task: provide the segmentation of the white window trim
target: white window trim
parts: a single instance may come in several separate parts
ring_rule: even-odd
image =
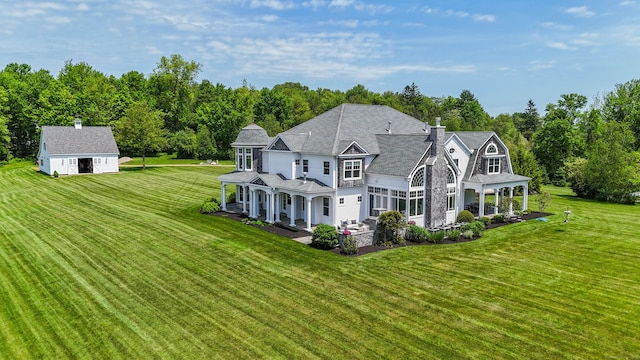
[[[487,174],[491,175],[494,174],[500,174],[500,170],[501,162],[499,157],[492,157],[487,159]],[[497,161],[497,164],[490,165],[492,160],[495,161]],[[493,166],[494,167],[497,167],[497,171],[492,171]]]
[[[362,161],[361,159],[357,159],[355,160],[345,160],[343,164],[343,180],[358,180],[362,179],[362,175],[363,171],[362,166]],[[355,165],[357,164],[358,171],[359,175],[356,177],[352,176],[348,177],[346,176],[347,168],[347,163],[351,163],[351,170],[352,175],[355,168],[354,164]]]
[[[485,149],[485,154],[488,155],[495,155],[499,154],[498,146],[493,142],[490,142]],[[495,152],[489,152],[489,150],[492,146],[493,147],[495,148]]]

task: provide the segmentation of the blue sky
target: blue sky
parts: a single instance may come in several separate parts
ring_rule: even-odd
[[[638,78],[640,47],[640,0],[582,1],[451,1],[263,0],[141,0],[123,0],[20,2],[0,0],[0,67],[12,62],[30,64],[34,70],[44,68],[56,76],[67,60],[87,63],[97,70],[118,77],[131,69],[150,75],[162,55],[178,54],[203,65],[199,78],[235,88],[245,79],[258,89],[289,81],[302,83],[312,89],[323,88],[346,91],[358,83],[375,92],[399,91],[414,81],[427,96],[458,96],[464,88],[473,92],[491,116],[523,110],[528,100],[533,99],[542,114],[546,103],[555,103],[562,93],[579,93],[592,99],[614,89],[614,85]]]

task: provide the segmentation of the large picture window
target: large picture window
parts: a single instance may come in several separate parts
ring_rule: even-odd
[[[361,171],[362,164],[362,160],[344,160],[344,167],[343,180],[356,180],[362,178]]]
[[[500,158],[489,158],[488,161],[488,169],[487,173],[490,174],[499,174],[500,172]]]
[[[424,190],[417,191],[410,191],[410,216],[418,216],[424,214]]]
[[[455,210],[456,206],[456,179],[454,174],[451,168],[448,168],[447,185],[447,211]]]

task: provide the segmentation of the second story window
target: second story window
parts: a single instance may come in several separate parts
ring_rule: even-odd
[[[308,173],[309,169],[309,163],[307,159],[304,159],[303,162],[303,172],[304,172]]]
[[[236,166],[237,170],[241,170],[250,171],[252,170],[252,148],[237,148],[236,159]]]
[[[500,158],[489,158],[488,160],[488,164],[487,173],[490,174],[499,174],[500,172]]]
[[[330,162],[326,161],[324,161],[323,169],[323,173],[326,175],[329,175],[330,173]]]
[[[361,170],[362,164],[362,160],[344,160],[344,171],[343,175],[344,180],[356,180],[362,178]]]

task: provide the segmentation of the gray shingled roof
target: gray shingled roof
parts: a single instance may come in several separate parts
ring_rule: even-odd
[[[230,145],[235,146],[245,146],[249,147],[260,146],[265,146],[269,144],[271,140],[266,131],[261,127],[255,124],[250,124],[245,127],[241,129],[235,141]]]
[[[284,133],[277,136],[286,144],[290,151],[295,152],[299,152],[301,151],[306,139],[309,136],[306,134]]]
[[[480,148],[491,136],[495,134],[493,131],[459,131],[455,132],[447,132],[447,134],[453,134],[457,135],[460,139],[469,149],[474,150]],[[449,139],[450,135],[446,138]]]
[[[80,129],[70,126],[43,126],[41,129],[41,136],[44,140],[48,154],[53,155],[80,154],[114,154],[118,155],[119,151],[110,127],[102,126],[84,126]]]
[[[388,124],[391,120],[391,134],[415,134],[423,132],[424,126],[423,122],[387,106],[375,105],[343,104],[301,124],[286,131],[285,134],[307,134],[307,138],[300,152],[309,154],[336,155],[345,150],[339,147],[347,141],[354,140],[370,154],[379,154],[380,150],[377,143],[376,134],[387,134]]]
[[[281,190],[285,190],[294,191],[302,193],[311,193],[316,194],[331,193],[335,192],[335,190],[319,181],[309,178],[305,182],[302,178],[288,180],[279,174],[274,174],[258,173],[254,171],[247,172],[243,171],[237,171],[219,176],[217,177],[220,181],[232,183],[245,183],[257,178],[263,181],[267,186]]]
[[[426,150],[431,146],[432,142],[427,141],[428,134],[401,135],[388,134],[386,135],[377,135],[377,140],[380,149],[380,153],[367,168],[366,174],[375,174],[399,176],[409,176],[414,168],[423,156]]]
[[[474,175],[468,180],[465,182],[469,182],[485,184],[496,184],[513,182],[522,181],[528,181],[532,179],[525,176],[515,174],[505,173],[495,174],[490,175],[478,174]]]

